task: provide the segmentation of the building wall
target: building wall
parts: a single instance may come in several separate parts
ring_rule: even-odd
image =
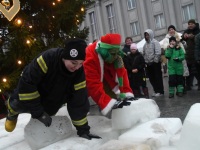
[[[199,8],[200,4],[200,0],[135,0],[136,7],[130,10],[128,10],[127,4],[127,0],[95,0],[95,4],[91,6],[87,9],[86,17],[85,21],[82,26],[90,27],[90,31],[88,39],[88,43],[93,42],[94,38],[99,39],[103,35],[111,32],[109,29],[109,25],[107,9],[108,4],[113,6],[113,10],[115,21],[114,23],[116,28],[115,32],[121,34],[122,38],[122,44],[124,44],[124,39],[128,36],[132,37],[134,42],[138,42],[144,38],[144,31],[149,28],[153,30],[157,40],[162,40],[167,32],[167,27],[172,24],[175,25],[178,32],[183,32],[187,27],[187,20],[184,21],[183,16],[183,12],[182,7],[189,5],[193,5],[196,18],[192,18],[196,20],[196,22],[200,22],[200,14],[200,10]],[[91,27],[91,23],[89,15],[92,11],[95,15],[96,37],[92,37]],[[138,21],[139,25],[139,30],[140,34],[133,36],[130,23],[136,22],[134,21]],[[159,28],[156,28],[155,15],[159,15],[163,14],[164,22],[163,26]]]

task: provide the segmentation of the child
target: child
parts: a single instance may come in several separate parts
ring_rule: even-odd
[[[142,88],[145,98],[149,98],[148,89],[146,86],[146,81],[144,67],[145,69],[145,62],[143,56],[139,53],[137,49],[137,45],[134,43],[132,43],[130,47],[131,53],[128,55],[127,60],[127,67],[128,73],[130,77],[130,85],[132,89],[135,96],[139,98],[143,96],[142,95],[140,91],[140,87],[142,87]]]
[[[176,86],[177,88],[177,96],[182,97],[183,95],[183,66],[182,62],[185,58],[185,55],[183,50],[177,42],[175,36],[174,38],[173,36],[169,38],[169,45],[165,52],[165,55],[168,60],[168,64],[169,82],[169,98],[173,98],[174,96]]]

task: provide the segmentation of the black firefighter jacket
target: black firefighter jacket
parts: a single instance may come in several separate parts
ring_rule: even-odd
[[[79,70],[73,72],[69,72],[65,67],[62,61],[61,55],[63,50],[59,48],[55,48],[43,52],[42,54],[37,57],[24,69],[18,84],[18,86],[11,98],[12,99],[17,99],[23,104],[24,108],[30,112],[33,118],[37,118],[45,111],[50,115],[54,115],[59,109],[63,104],[67,103],[67,108],[73,124],[77,129],[79,133],[77,134],[83,134],[79,132],[89,133],[89,128],[86,116],[89,110],[89,103],[87,97],[86,84],[84,71],[82,66]]]

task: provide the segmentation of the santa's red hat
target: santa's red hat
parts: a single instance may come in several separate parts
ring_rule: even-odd
[[[121,41],[121,35],[119,34],[110,33],[108,34],[107,34],[101,37],[101,42],[112,45],[120,45]]]

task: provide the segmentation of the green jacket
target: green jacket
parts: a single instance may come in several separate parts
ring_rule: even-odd
[[[165,52],[165,55],[168,60],[168,74],[171,75],[183,75],[183,66],[182,62],[185,58],[185,55],[183,50],[180,46],[179,48],[167,48]],[[173,59],[177,58],[177,60],[175,60]]]

